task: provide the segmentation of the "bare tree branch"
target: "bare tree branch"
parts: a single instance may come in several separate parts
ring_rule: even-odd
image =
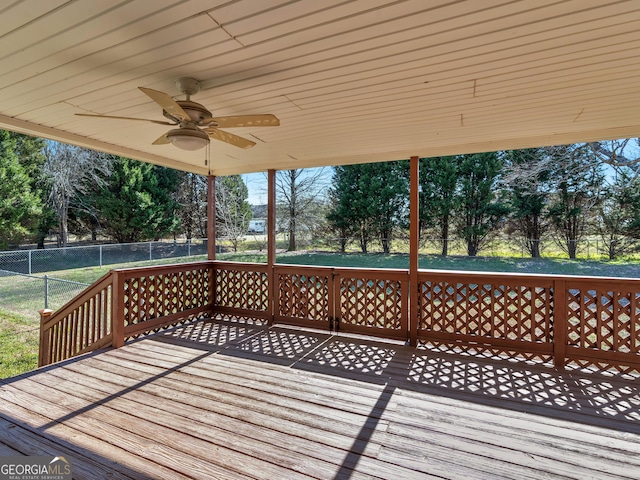
[[[627,148],[631,139],[623,139],[619,140],[615,140],[599,142],[592,142],[588,144],[600,161],[615,167],[626,166],[634,166],[640,163],[640,158],[635,155],[628,156],[629,148]],[[640,139],[636,137],[636,142],[640,147]],[[637,167],[633,170],[636,170],[640,167]]]
[[[216,180],[216,230],[220,237],[227,239],[231,241],[234,252],[238,250],[238,246],[244,240],[252,213],[244,196],[239,192],[233,192],[229,183],[218,177]],[[242,182],[239,176],[238,181]]]
[[[289,238],[289,251],[297,250],[296,236],[301,227],[311,230],[317,222],[314,207],[326,197],[325,192],[326,188],[324,180],[327,175],[325,168],[321,168],[315,171],[311,170],[295,169],[278,171],[276,177],[276,190],[279,206],[279,222],[287,227]]]
[[[46,146],[44,151],[46,158],[43,168],[44,175],[51,181],[51,189],[49,197],[49,203],[56,213],[59,225],[59,243],[66,248],[68,241],[68,218],[70,208],[75,208],[80,195],[88,193],[91,186],[104,184],[104,180],[111,172],[112,157],[86,149],[57,142],[51,142]]]

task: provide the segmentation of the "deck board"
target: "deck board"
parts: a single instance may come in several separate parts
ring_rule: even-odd
[[[0,454],[62,454],[71,459],[75,478],[139,478],[304,479],[554,478],[593,479],[640,478],[640,381],[583,372],[557,372],[547,367],[412,348],[398,343],[232,321],[205,320],[137,340],[118,350],[105,350],[7,380],[0,387]]]

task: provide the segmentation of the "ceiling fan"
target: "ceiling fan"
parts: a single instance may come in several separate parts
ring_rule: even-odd
[[[207,145],[211,138],[242,148],[249,148],[254,146],[255,142],[219,129],[220,128],[249,127],[277,126],[281,123],[275,115],[267,114],[215,117],[201,104],[191,101],[190,97],[200,90],[200,82],[191,78],[184,77],[177,80],[176,84],[182,93],[186,95],[186,100],[175,100],[169,95],[163,92],[143,87],[137,87],[145,94],[162,107],[164,116],[170,121],[155,120],[129,117],[76,113],[79,116],[142,121],[165,125],[179,127],[170,130],[153,142],[154,145],[171,144],[183,150],[197,150]]]

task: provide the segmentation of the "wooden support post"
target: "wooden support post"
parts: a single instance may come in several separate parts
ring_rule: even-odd
[[[418,255],[419,245],[419,159],[416,155],[410,158],[410,254],[409,277],[410,292],[409,297],[409,321],[410,345],[415,346],[417,342],[419,323],[419,290],[418,277],[419,259]]]
[[[215,211],[216,207],[215,200],[215,176],[209,175],[207,178],[207,246],[208,260],[215,260],[216,256],[216,218]]]
[[[268,171],[268,201],[267,224],[267,261],[269,281],[268,295],[269,315],[269,323],[272,324],[277,310],[276,303],[277,305],[276,291],[277,293],[275,272],[276,252],[276,172],[273,168]]]
[[[38,367],[42,367],[51,363],[50,354],[50,329],[44,330],[43,328],[44,324],[48,321],[54,311],[46,308],[39,311],[40,317],[40,335],[39,344]]]
[[[111,321],[112,347],[119,348],[124,346],[124,308],[123,285],[123,276],[121,272],[113,271],[112,296]]]
[[[208,260],[213,261],[216,259],[216,211],[215,176],[209,175],[207,177],[207,248]],[[215,317],[214,309],[216,302],[216,271],[215,266],[211,266],[209,273],[209,297],[211,306],[210,317]]]
[[[567,321],[567,304],[566,283],[564,279],[555,279],[553,289],[553,318],[548,320],[553,322],[553,347],[554,367],[559,370],[564,370],[566,361],[567,333],[568,326]]]

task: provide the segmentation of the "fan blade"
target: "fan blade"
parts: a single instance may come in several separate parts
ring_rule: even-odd
[[[164,109],[168,113],[172,116],[187,121],[191,120],[189,116],[173,98],[166,93],[143,87],[137,87],[143,92]]]
[[[129,120],[149,122],[162,125],[174,125],[176,124],[164,121],[146,119],[129,117],[113,116],[107,115],[87,114],[81,113],[77,113],[74,115],[87,117],[106,118],[112,119]]]
[[[168,144],[170,143],[166,135],[166,134],[160,137],[153,142],[152,145],[161,145]]]
[[[276,116],[269,114],[261,114],[259,115],[254,115],[234,116],[222,117],[206,118],[199,123],[204,124],[209,124],[221,128],[244,127],[280,126],[279,120]]]
[[[256,143],[241,137],[224,131],[218,130],[214,128],[205,128],[204,130],[210,137],[230,144],[244,149],[253,147]]]

